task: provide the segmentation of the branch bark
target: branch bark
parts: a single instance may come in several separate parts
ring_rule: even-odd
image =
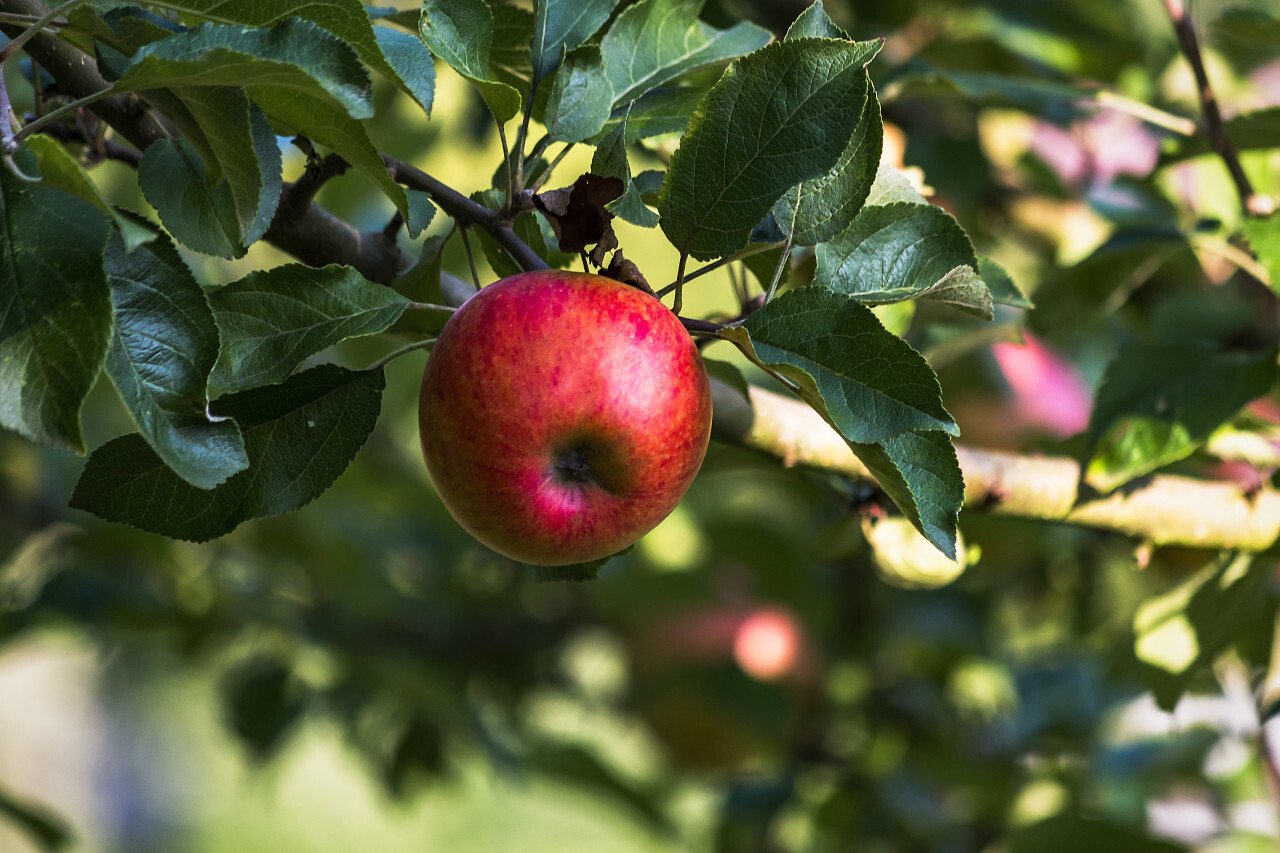
[[[966,486],[966,504],[993,514],[1068,523],[1127,534],[1158,545],[1179,545],[1209,548],[1267,549],[1280,537],[1280,494],[1268,487],[1248,496],[1236,484],[1165,475],[1150,477],[1103,497],[1090,497],[1080,494],[1081,468],[1075,460],[1062,457],[1035,457],[959,446],[957,451]],[[837,433],[814,410],[797,400],[759,388],[750,388],[749,400],[727,384],[712,380],[716,437],[768,453],[786,464],[831,470],[862,481],[874,479]]]
[[[1191,66],[1195,78],[1207,135],[1212,148],[1221,158],[1227,167],[1246,214],[1257,216],[1267,216],[1275,209],[1271,198],[1256,193],[1243,169],[1237,152],[1226,131],[1217,100],[1208,78],[1194,25],[1183,0],[1165,0],[1165,5],[1174,27],[1181,51]]]

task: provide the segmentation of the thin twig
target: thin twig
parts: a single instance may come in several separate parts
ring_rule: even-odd
[[[92,153],[94,158],[120,161],[137,168],[140,164],[142,156],[140,151],[109,139],[90,139],[82,129],[66,124],[57,123],[41,128],[40,133],[62,142],[83,143]]]
[[[524,165],[524,151],[527,140],[529,126],[537,90],[541,81],[541,76],[538,69],[534,69],[528,98],[525,107],[523,118],[517,139],[516,154],[516,172],[512,190],[523,187]]]
[[[439,207],[456,220],[472,224],[484,229],[501,245],[523,270],[548,269],[548,264],[531,249],[512,229],[508,220],[498,211],[492,210],[465,196],[419,169],[387,155],[383,155],[383,159],[397,183],[428,193]]]
[[[406,304],[406,310],[421,310],[441,312],[452,314],[457,310],[455,307],[430,303],[415,302],[411,301]]]
[[[511,168],[510,149],[506,137],[504,125],[497,121],[497,130],[503,154],[503,160],[506,165],[504,187],[504,210],[510,210],[515,191],[515,181]]]
[[[0,49],[0,66],[19,50],[33,37],[37,35],[49,24],[85,0],[70,0],[53,9],[37,20],[29,27],[9,42],[4,48]]]
[[[574,148],[574,143],[568,143],[559,151],[557,155],[549,164],[546,170],[535,180],[529,188],[530,192],[536,193],[545,183],[551,176],[567,155]]]
[[[1274,205],[1271,199],[1256,194],[1240,162],[1238,154],[1226,131],[1216,97],[1209,81],[1193,23],[1183,0],[1165,0],[1165,5],[1172,21],[1181,50],[1191,66],[1195,77],[1209,141],[1213,149],[1227,166],[1243,208],[1248,215],[1264,216],[1273,211]]]
[[[26,125],[13,135],[11,142],[15,145],[25,138],[37,132],[68,114],[73,113],[97,101],[101,100],[114,94],[111,86],[105,89],[82,97],[51,111],[34,121]]]
[[[686,283],[715,270],[727,264],[758,254],[773,250],[778,247],[781,243],[754,243],[739,251],[711,262],[684,276],[683,282]],[[679,278],[656,292],[658,296],[662,297],[675,290],[680,282]]]
[[[393,360],[414,351],[431,347],[436,342],[436,338],[430,338],[405,346],[390,353],[367,366],[364,370],[370,372],[380,369]]]
[[[474,260],[473,254],[468,235],[468,227],[464,225],[460,229],[460,233],[472,279],[473,284],[478,291],[481,287],[481,285]]]
[[[314,167],[309,166],[296,182],[285,187],[276,218],[291,221],[305,215],[317,193],[330,180],[345,173],[348,167],[346,160],[336,153],[330,153],[318,161]]]

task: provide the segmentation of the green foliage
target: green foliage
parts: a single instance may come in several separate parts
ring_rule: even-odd
[[[751,232],[786,191],[802,181],[819,177],[831,169],[848,146],[851,133],[844,110],[866,102],[868,85],[864,67],[879,48],[879,42],[857,44],[830,40],[803,39],[772,44],[736,62],[695,109],[680,147],[671,160],[658,202],[664,234],[682,252],[700,259],[721,257],[744,247]]]
[[[64,192],[28,182],[6,168],[0,169],[0,218],[7,238],[0,248],[0,384],[0,424],[34,441],[84,452],[79,415],[82,402],[96,378],[106,356],[110,323],[110,298],[101,261],[109,233],[106,219],[94,206]]]
[[[372,430],[378,414],[384,382],[381,371],[361,372],[323,365],[295,375],[283,383],[228,395],[217,401],[215,416],[233,419],[242,431],[249,467],[211,490],[198,489],[177,476],[138,434],[119,437],[98,448],[91,455],[73,495],[71,505],[107,519],[174,538],[200,542],[226,534],[245,521],[300,509],[328,488],[347,467]]]
[[[348,337],[373,334],[386,330],[401,317],[409,300],[389,288],[371,284],[351,268],[332,265],[318,269],[292,264],[250,274],[240,281],[213,290],[208,297],[223,341],[210,381],[226,391],[239,391],[284,381],[303,361]]]
[[[1125,536],[1056,523],[1070,509],[1100,498],[1119,513],[1153,496],[1150,482],[1213,483],[1259,517],[1275,504],[1280,216],[1250,216],[1207,132],[1173,32],[1158,4],[955,5],[815,3],[789,23],[778,4],[750,3],[770,29],[700,0],[426,0],[419,9],[380,9],[345,0],[178,0],[159,9],[83,3],[45,34],[77,62],[5,62],[16,130],[81,94],[67,68],[96,64],[111,91],[20,140],[0,165],[0,420],[0,490],[0,647],[52,626],[114,650],[102,682],[155,686],[179,671],[213,673],[226,727],[262,763],[318,718],[330,720],[396,798],[419,797],[417,782],[476,775],[480,763],[595,793],[572,810],[603,813],[660,849],[1124,851],[1252,849],[1232,810],[1264,796],[1264,759],[1248,750],[1234,770],[1205,771],[1211,748],[1249,744],[1257,732],[1221,733],[1210,719],[1174,732],[1140,729],[1149,699],[1170,710],[1191,694],[1263,718],[1275,697],[1248,695],[1275,680],[1276,549],[1254,554],[1159,546],[1160,503]],[[389,342],[422,346],[449,314],[471,291],[470,254],[482,284],[523,269],[513,240],[552,268],[601,267],[679,292],[715,383],[718,438],[688,499],[637,547],[589,565],[525,569],[472,543],[426,486],[412,437],[419,361],[381,362]],[[1231,139],[1260,207],[1280,194],[1280,111],[1266,89],[1280,19],[1262,2],[1196,22]],[[969,570],[938,590],[898,589],[878,580],[872,521],[885,514]],[[849,480],[846,455],[806,471],[813,436],[749,410],[751,398],[780,384],[834,428],[876,482]],[[15,781],[0,790],[0,819],[51,850],[70,844],[68,831]],[[1006,502],[1021,470],[1077,462],[1082,475],[1060,511]],[[780,676],[754,671],[744,626],[762,613],[796,629],[797,659]],[[1188,792],[1220,816],[1214,837],[1170,842],[1153,805]],[[437,93],[436,60],[473,86],[460,104]],[[341,156],[352,172],[316,191],[320,155]],[[580,253],[557,250],[565,225],[599,228]],[[451,189],[390,172],[384,153],[425,169]],[[784,464],[733,447],[754,429]],[[563,187],[564,214],[533,206],[545,187]],[[966,509],[962,462],[988,503]],[[571,190],[589,162],[596,194]],[[164,849],[197,847],[177,829]]]
[[[210,415],[206,382],[219,355],[219,334],[208,300],[171,243],[163,235],[130,252],[119,236],[111,237],[104,260],[112,298],[114,329],[106,363],[107,373],[146,442],[173,472],[196,488],[210,489],[248,466],[241,435],[235,421]]]

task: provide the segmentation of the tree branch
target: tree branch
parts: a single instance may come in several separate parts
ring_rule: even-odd
[[[1272,545],[1280,534],[1280,494],[1268,487],[1248,496],[1236,484],[1164,475],[1147,478],[1104,497],[1084,498],[1079,494],[1080,465],[1070,458],[1023,456],[1011,453],[960,447],[956,448],[966,487],[966,504],[994,514],[1068,523],[1127,534],[1159,545],[1173,544],[1197,547],[1262,550]],[[834,471],[859,480],[874,479],[841,438],[817,413],[800,401],[758,388],[751,388],[749,402],[738,390],[712,379],[716,437],[774,455],[785,463]]]
[[[1213,149],[1221,158],[1227,167],[1246,214],[1257,216],[1268,216],[1275,208],[1270,198],[1256,194],[1240,162],[1238,154],[1226,131],[1216,97],[1209,81],[1193,23],[1183,0],[1165,0],[1165,5],[1173,24],[1180,48],[1192,68],[1205,122],[1207,135]]]

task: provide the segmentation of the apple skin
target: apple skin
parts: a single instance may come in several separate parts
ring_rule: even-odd
[[[703,460],[709,440],[712,403],[707,373],[692,339],[675,315],[654,297],[628,285],[596,275],[552,270],[519,273],[481,289],[449,319],[433,348],[421,383],[419,429],[424,459],[437,492],[458,523],[484,545],[515,560],[538,565],[566,565],[607,557],[634,543],[670,513],[687,491]]]

